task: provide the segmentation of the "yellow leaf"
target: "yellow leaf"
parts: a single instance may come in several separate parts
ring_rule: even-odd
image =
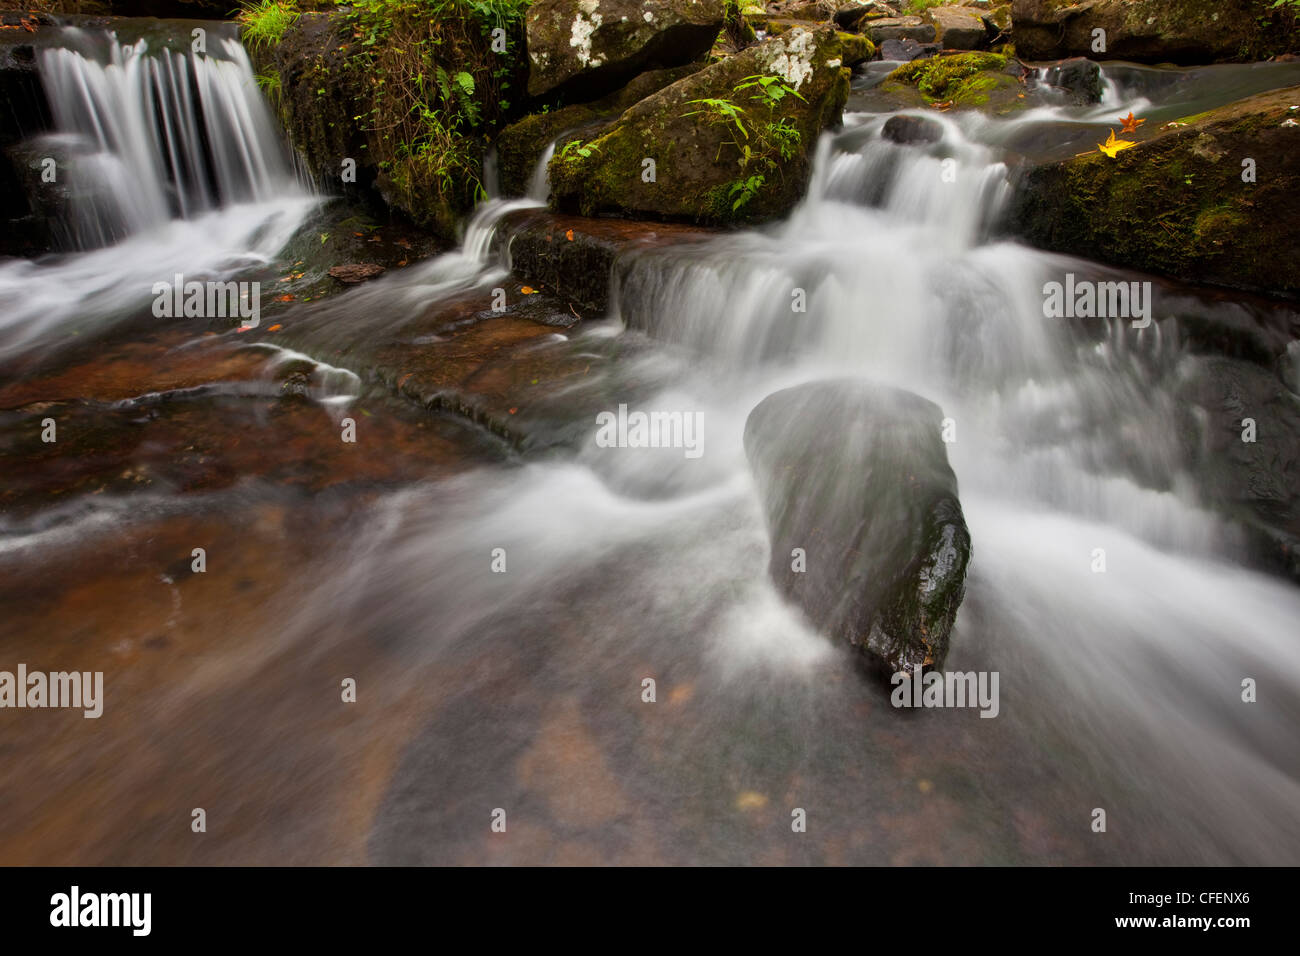
[[[1110,158],[1114,159],[1119,151],[1136,145],[1134,142],[1121,140],[1117,140],[1113,131],[1111,131],[1106,143],[1098,146],[1099,150]]]
[[[761,809],[766,806],[768,801],[766,796],[760,793],[753,791],[743,791],[738,796],[736,802],[736,809],[743,811],[747,811]]]

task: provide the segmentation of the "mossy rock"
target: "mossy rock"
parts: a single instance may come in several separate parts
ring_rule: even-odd
[[[558,210],[586,215],[608,214],[718,224],[766,220],[784,215],[800,199],[811,171],[811,159],[820,131],[839,122],[848,93],[849,75],[835,30],[827,27],[815,30],[800,28],[762,42],[669,86],[632,106],[604,134],[583,142],[582,148],[556,154],[549,167],[553,201]],[[761,142],[760,131],[781,123],[798,132],[798,144],[773,167],[741,164],[741,144]],[[755,89],[737,93],[734,88],[752,76],[777,76],[800,95],[787,95],[771,109],[753,100]],[[742,123],[749,123],[745,136],[701,99],[731,100],[746,110]],[[764,182],[737,208],[733,189],[740,180],[762,174]]]
[[[703,69],[704,64],[689,64],[685,66],[643,73],[622,89],[592,103],[576,104],[548,112],[531,114],[502,130],[496,142],[501,190],[507,197],[524,195],[537,163],[548,145],[566,133],[572,133],[571,138],[591,139],[600,135],[627,109],[644,98],[675,82]]]
[[[913,61],[898,68],[887,77],[881,88],[882,93],[900,95],[900,108],[916,106],[915,97],[906,95],[906,88],[914,89],[924,104],[948,104],[957,109],[978,109],[997,114],[1007,113],[1024,108],[1023,85],[1019,79],[1023,72],[1016,61],[1002,54],[987,52],[968,52]]]
[[[843,60],[844,66],[852,68],[870,60],[875,56],[876,48],[869,38],[859,34],[840,31],[836,33],[843,52]]]
[[[1174,123],[1135,137],[1141,142],[1111,159],[1099,152],[1026,170],[1020,178],[1008,217],[1011,230],[1037,246],[1188,280],[1290,297],[1300,295],[1300,200],[1300,126],[1286,124],[1300,122],[1300,86],[1255,96],[1207,113],[1186,126]],[[1254,182],[1243,180],[1248,168],[1254,171]]]

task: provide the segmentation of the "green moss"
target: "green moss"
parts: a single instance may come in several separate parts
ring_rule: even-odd
[[[992,53],[966,53],[919,60],[899,67],[886,79],[908,84],[914,87],[930,102],[951,100],[992,88],[996,83],[986,83],[982,77],[974,90],[970,82],[986,72],[1000,72],[1006,69],[1008,58],[1004,55]]]

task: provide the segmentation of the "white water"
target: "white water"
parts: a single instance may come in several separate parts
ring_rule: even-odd
[[[946,862],[1052,861],[1054,853],[1101,861],[1295,863],[1300,845],[1300,787],[1293,729],[1300,702],[1299,595],[1293,586],[1240,567],[1236,537],[1200,503],[1170,426],[1181,409],[1163,386],[1192,359],[1151,329],[1084,343],[1042,312],[1042,282],[1085,265],[988,238],[1007,186],[990,121],[938,116],[945,138],[931,149],[880,141],[881,117],[849,116],[844,134],[823,141],[810,196],[783,224],[682,251],[643,253],[616,280],[621,315],[573,344],[581,350],[598,338],[658,343],[630,369],[664,385],[656,404],[704,412],[705,457],[689,462],[676,450],[632,451],[583,447],[575,461],[480,473],[387,496],[356,534],[324,559],[329,573],[278,615],[274,650],[369,634],[407,647],[396,682],[430,680],[449,711],[427,733],[444,748],[405,762],[428,806],[386,803],[373,844],[381,862],[434,853],[464,822],[455,812],[472,793],[495,806],[518,794],[509,742],[534,730],[533,699],[581,698],[644,818],[678,860],[731,861],[769,837],[726,830],[734,793],[750,789],[809,808],[818,829],[853,862],[893,862],[899,852],[889,821],[915,819],[918,775],[939,780],[927,859]],[[739,438],[749,410],[774,389],[846,373],[902,385],[939,403],[958,428],[950,450],[976,552],[948,666],[1001,672],[1002,714],[992,722],[935,712],[907,722],[777,595],[767,579],[766,531]],[[167,210],[161,221],[119,244],[52,263],[0,266],[0,354],[12,354],[140,307],[160,272],[229,274],[276,253],[312,201],[301,195],[201,211],[219,197],[182,188],[178,197],[143,186],[116,208],[125,221]],[[405,322],[435,300],[505,280],[491,243],[502,216],[544,197],[544,175],[525,200],[493,201],[473,218],[461,250],[366,285],[315,311],[330,333],[312,341],[328,349]],[[635,708],[642,677],[694,693],[689,722]],[[192,153],[106,151],[107,160],[184,181]],[[331,396],[350,401],[357,386],[349,370],[327,366]],[[1088,833],[1093,807],[1109,809],[1111,834]],[[509,553],[510,574],[484,572],[495,547]],[[1240,703],[1241,678],[1260,680],[1261,703]],[[259,166],[231,162],[255,191]],[[1106,549],[1107,572],[1093,573],[1093,549]],[[793,289],[806,292],[807,312],[791,311]],[[945,158],[956,159],[956,180],[942,180]],[[184,128],[170,142],[194,147]]]
[[[1093,808],[1108,809],[1112,836],[1097,835],[1084,858],[1118,861],[1294,863],[1300,850],[1300,753],[1291,736],[1300,698],[1300,594],[1293,585],[1241,567],[1238,535],[1200,501],[1174,432],[1180,409],[1167,386],[1193,363],[1157,326],[1135,333],[1117,321],[1098,342],[1085,341],[1043,311],[1043,283],[1089,265],[987,238],[1006,194],[1006,170],[991,148],[969,138],[964,123],[942,116],[943,140],[932,147],[898,146],[878,138],[884,117],[850,116],[844,133],[823,143],[811,194],[784,224],[690,248],[641,254],[617,278],[622,325],[592,334],[654,337],[666,349],[654,372],[669,383],[649,408],[699,410],[706,420],[705,458],[687,462],[678,450],[583,449],[577,466],[533,466],[514,478],[475,476],[445,498],[400,502],[402,534],[369,545],[382,625],[399,631],[439,620],[431,663],[467,642],[502,655],[523,635],[547,632],[556,568],[569,580],[597,582],[561,601],[575,620],[577,645],[548,644],[548,679],[589,687],[682,665],[710,695],[690,739],[658,738],[687,772],[785,785],[780,770],[765,775],[724,755],[700,756],[730,734],[777,740],[815,713],[848,740],[867,732],[851,701],[874,690],[830,691],[848,666],[840,651],[824,648],[766,580],[765,530],[739,439],[747,413],[764,395],[797,382],[848,375],[897,384],[935,400],[956,423],[957,441],[949,447],[975,547],[966,602],[954,633],[950,668],[1000,671],[1003,702],[999,728],[969,730],[971,772],[996,794],[983,812],[1001,817],[1042,812],[1065,843],[1087,841]],[[839,802],[835,781],[860,764],[877,768],[861,800],[877,799],[902,759],[864,744],[837,766],[810,764],[774,743],[772,753],[800,764],[805,800],[818,793],[831,824],[851,830],[859,810]],[[962,726],[934,713],[904,747],[944,749],[934,736]],[[505,547],[518,571],[503,579],[473,570],[494,547]],[[742,729],[734,721],[758,693],[781,702]],[[1242,703],[1243,678],[1268,686],[1269,703]],[[509,786],[488,769],[472,773],[475,785]],[[899,717],[887,709],[870,714],[873,730]],[[795,289],[806,294],[806,313],[790,308]],[[941,178],[946,158],[957,160],[955,181]],[[970,826],[995,843],[995,823]],[[707,859],[727,858],[718,848],[695,847]],[[1097,548],[1107,554],[1104,574],[1094,571]]]
[[[0,264],[0,358],[90,333],[134,313],[147,313],[153,301],[152,285],[181,273],[189,280],[224,280],[269,261],[288,241],[316,201],[294,175],[290,160],[240,43],[213,25],[208,38],[210,55],[183,54],[152,47],[143,39],[127,47],[113,33],[65,29],[67,45],[41,50],[39,68],[56,119],[56,132],[37,141],[57,147],[59,185],[70,194],[59,218],[67,244],[83,253],[37,261],[13,260]]]

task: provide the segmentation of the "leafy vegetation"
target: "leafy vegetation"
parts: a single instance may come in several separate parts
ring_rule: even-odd
[[[735,151],[740,174],[724,188],[733,213],[748,204],[768,182],[769,174],[779,175],[783,165],[795,156],[801,144],[801,134],[790,117],[777,117],[777,110],[786,97],[804,98],[780,77],[771,75],[747,76],[735,85],[730,98],[702,98],[688,102],[700,108],[684,115],[707,115],[712,122],[725,126],[731,137],[720,146],[719,154],[730,145]],[[742,97],[752,105],[746,108],[735,101]]]
[[[301,15],[295,0],[248,0],[242,6],[237,18],[242,26],[242,35],[245,41],[254,46],[278,45],[286,32]]]
[[[407,208],[435,205],[454,215],[465,211],[483,196],[481,159],[487,139],[509,112],[514,88],[523,83],[518,64],[524,63],[523,17],[530,0],[353,0],[340,6],[355,45],[349,53],[348,68],[362,72],[372,100],[360,119],[378,140],[375,158]]]

